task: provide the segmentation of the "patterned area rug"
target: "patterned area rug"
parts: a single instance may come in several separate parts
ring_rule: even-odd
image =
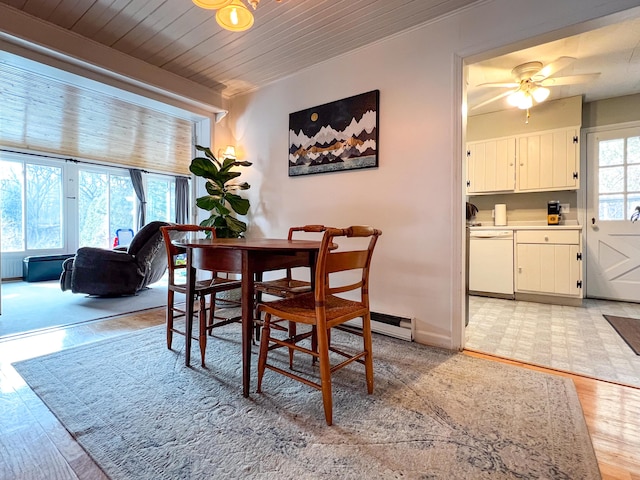
[[[241,396],[240,337],[238,324],[217,330],[207,349],[207,368],[185,368],[181,338],[174,340],[174,351],[167,350],[162,326],[15,364],[18,371],[78,441],[112,479],[260,478],[269,479],[463,479],[511,479],[516,478],[583,479],[601,478],[575,389],[571,380],[376,335],[374,339],[375,393],[367,396],[362,365],[352,365],[334,374],[334,426],[325,425],[320,392],[270,371],[265,374],[262,394],[255,393],[255,374],[249,399]],[[338,331],[331,341],[348,349],[352,337]],[[296,357],[296,369],[312,371],[311,361],[301,355]],[[287,368],[287,353],[282,351],[283,368]]]

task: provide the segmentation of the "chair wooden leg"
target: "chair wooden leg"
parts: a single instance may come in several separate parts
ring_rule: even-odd
[[[206,309],[206,295],[200,295],[199,298],[199,339],[199,343],[201,358],[201,364],[204,368],[205,364],[205,357],[207,340]]]
[[[365,363],[365,371],[367,388],[368,394],[373,394],[374,384],[373,359],[372,351],[372,337],[370,321],[370,315],[363,316],[363,327],[362,331],[363,335],[364,351],[367,352],[364,359]]]
[[[294,322],[290,321],[288,327],[288,334],[290,339],[294,339],[297,333],[297,324]],[[290,369],[293,369],[293,367],[294,349],[290,347],[289,350],[289,365]]]
[[[168,290],[167,308],[166,315],[166,334],[167,348],[171,350],[172,344],[173,329],[174,311],[174,291]]]
[[[209,336],[213,336],[213,327],[215,320],[216,295],[216,293],[212,293],[210,297],[209,319],[209,323],[208,324],[210,328],[208,330]]]
[[[268,350],[270,338],[270,328],[271,314],[267,313],[266,312],[264,322],[262,328],[262,333],[260,343],[260,347],[258,363],[257,393],[261,393],[261,388],[263,376],[265,372],[265,367],[267,359]]]
[[[260,341],[261,331],[261,325],[260,327],[261,319],[261,314],[258,308],[259,303],[261,303],[262,299],[262,292],[257,291],[255,292],[254,317],[254,343]]]
[[[321,387],[324,407],[325,417],[327,425],[332,425],[332,398],[331,375],[331,368],[329,360],[328,332],[326,328],[318,328],[318,348],[320,368]]]

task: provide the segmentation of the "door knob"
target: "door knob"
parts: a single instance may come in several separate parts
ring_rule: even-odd
[[[591,219],[592,225],[595,225],[596,222],[595,217],[591,217],[593,218]]]

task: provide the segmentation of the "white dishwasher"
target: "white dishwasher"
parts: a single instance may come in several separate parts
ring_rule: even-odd
[[[492,293],[513,298],[514,294],[514,266],[513,243],[513,230],[480,230],[471,229],[470,234],[469,259],[469,292]]]

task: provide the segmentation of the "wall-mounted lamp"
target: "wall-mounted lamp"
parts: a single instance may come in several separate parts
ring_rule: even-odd
[[[237,159],[235,149],[235,147],[231,145],[227,145],[225,149],[223,150],[222,148],[218,149],[218,160],[223,160],[227,158],[229,158],[235,160]]]
[[[236,154],[234,146],[230,145],[228,145],[223,153],[223,158],[229,158],[236,159]]]

